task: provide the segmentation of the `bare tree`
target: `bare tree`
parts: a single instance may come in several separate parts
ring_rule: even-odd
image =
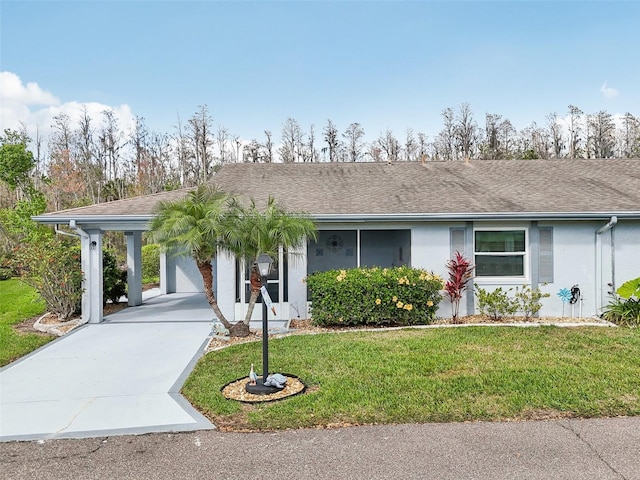
[[[148,138],[148,130],[145,124],[143,117],[138,116],[135,121],[135,125],[130,137],[130,143],[133,147],[134,160],[135,166],[137,183],[135,187],[136,193],[142,195],[150,192],[148,187],[149,181],[149,154],[147,142]]]
[[[612,115],[604,111],[601,111],[588,117],[588,122],[590,133],[589,137],[592,140],[589,142],[594,158],[610,158],[614,156],[614,149],[616,144],[616,140],[615,136],[616,130]]]
[[[452,108],[447,108],[442,113],[444,124],[443,128],[436,138],[438,156],[441,156],[443,160],[449,161],[454,159],[455,131],[454,114]]]
[[[75,149],[77,153],[77,164],[83,175],[86,189],[92,203],[98,203],[101,199],[104,175],[96,155],[96,148],[94,136],[94,130],[92,124],[92,120],[85,105],[83,105],[81,116],[79,120],[78,128],[74,136]]]
[[[126,177],[127,169],[121,156],[121,150],[125,143],[124,135],[119,126],[118,121],[112,109],[103,110],[103,125],[99,132],[98,139],[100,151],[106,167],[106,182],[103,188],[103,195],[105,200],[113,200],[125,198],[127,181]]]
[[[487,113],[485,119],[485,145],[483,149],[483,155],[485,159],[494,160],[500,158],[499,126],[502,116],[497,114],[491,114]]]
[[[283,163],[299,162],[302,156],[303,135],[300,126],[296,120],[290,117],[285,122],[282,131],[282,145],[279,150],[280,156]]]
[[[338,133],[337,129],[331,120],[327,120],[327,124],[324,129],[323,132],[324,139],[327,144],[327,146],[329,157],[329,161],[332,162],[337,161],[337,155],[339,144]]]
[[[241,155],[241,151],[243,144],[241,139],[239,135],[234,134],[233,136],[232,134],[232,144],[234,148],[232,156],[232,162],[243,162],[244,159],[243,159]]]
[[[273,163],[273,149],[272,134],[270,130],[265,130],[264,132],[266,139],[264,146],[264,161],[267,163]]]
[[[474,121],[472,112],[468,103],[462,103],[455,120],[454,134],[455,138],[456,151],[460,152],[462,158],[467,160],[471,158],[476,144],[478,135],[476,122]]]
[[[550,136],[551,146],[552,158],[561,158],[564,147],[564,139],[562,133],[562,129],[557,115],[554,111],[554,113],[548,115],[547,118],[548,123],[547,128]]]
[[[176,154],[180,179],[180,183],[182,187],[188,187],[197,185],[196,169],[194,168],[192,163],[193,155],[188,135],[183,130],[182,123],[178,115],[176,130],[176,133],[174,139],[176,146]]]
[[[150,134],[147,144],[148,153],[146,157],[149,163],[148,172],[149,172],[148,185],[149,193],[156,193],[164,190],[168,188],[176,188],[180,186],[180,172],[171,169],[171,153],[172,155],[171,139],[168,134],[154,132]]]
[[[385,133],[380,135],[380,137],[376,140],[381,149],[384,155],[385,160],[389,163],[397,162],[400,157],[401,150],[399,141],[395,137],[393,133],[390,129],[387,129]]]
[[[515,144],[516,140],[516,129],[508,119],[504,119],[500,124],[499,130],[501,139],[502,151],[501,158],[505,159],[509,159],[513,158],[515,154],[514,149]]]
[[[256,139],[252,139],[250,143],[244,145],[243,150],[243,161],[250,163],[260,163],[260,152],[261,146]]]
[[[363,139],[365,134],[364,130],[359,123],[351,123],[342,135],[345,140],[348,161],[355,162],[360,160],[363,155],[363,150],[364,144]]]
[[[315,132],[314,125],[311,124],[308,138],[309,138],[305,148],[303,150],[303,162],[313,162],[317,161],[318,153],[315,144]]]
[[[569,105],[568,127],[569,129],[569,158],[578,158],[581,154],[581,138],[582,130],[581,121],[583,113],[580,109],[572,105]]]
[[[193,116],[189,119],[188,124],[195,162],[197,183],[204,183],[209,180],[213,172],[213,156],[212,147],[213,143],[212,132],[212,119],[209,114],[207,105],[201,105]]]
[[[370,143],[369,148],[367,153],[368,153],[371,158],[373,162],[380,162],[384,161],[383,155],[383,151],[378,142],[376,141],[375,141]]]
[[[417,135],[418,139],[417,149],[418,159],[422,162],[428,161],[428,136],[420,131]]]
[[[622,119],[622,124],[620,134],[619,132],[620,155],[625,158],[632,158],[640,156],[640,119],[627,112]]]
[[[405,154],[405,161],[414,161],[416,158],[416,153],[418,147],[414,138],[413,129],[407,128],[406,132],[405,141],[405,146],[404,150]]]
[[[81,173],[78,169],[72,154],[73,140],[73,135],[69,116],[65,114],[60,114],[53,117],[52,132],[49,144],[50,155],[51,159],[48,170],[48,175],[50,182],[48,186],[48,197],[52,202],[56,211],[66,208],[81,200],[84,189],[84,180]]]
[[[220,124],[217,131],[216,137],[219,153],[219,158],[220,164],[228,163],[229,159],[228,149],[227,151],[228,143],[230,138],[228,129]]]

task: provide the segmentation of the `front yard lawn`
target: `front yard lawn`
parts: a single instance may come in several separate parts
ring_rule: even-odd
[[[0,367],[6,365],[12,361],[32,351],[54,339],[53,336],[30,333],[21,333],[15,330],[13,326],[23,321],[44,313],[45,304],[34,289],[16,279],[0,281]]]
[[[640,415],[640,330],[623,328],[567,328],[465,327],[455,328],[304,335],[269,340],[270,371],[297,375],[308,387],[307,392],[281,401],[248,405],[224,398],[219,391],[226,383],[247,375],[252,362],[261,371],[261,342],[239,344],[204,356],[186,382],[182,393],[221,429],[238,430],[263,430],[357,424],[527,419]]]

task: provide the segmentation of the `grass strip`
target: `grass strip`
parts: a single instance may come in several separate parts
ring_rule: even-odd
[[[566,328],[466,327],[450,329],[409,330],[292,336],[269,341],[270,370],[297,375],[309,388],[308,392],[279,402],[248,405],[225,399],[220,393],[222,385],[248,374],[250,364],[261,365],[261,343],[242,344],[204,355],[187,381],[182,391],[192,403],[222,429],[245,430],[267,430],[351,424],[434,422],[640,415],[640,330],[617,328]]]
[[[54,336],[29,333],[20,333],[12,327],[25,320],[42,314],[45,310],[44,302],[33,288],[15,279],[0,281],[0,367],[4,366],[18,358],[27,354],[54,339]]]

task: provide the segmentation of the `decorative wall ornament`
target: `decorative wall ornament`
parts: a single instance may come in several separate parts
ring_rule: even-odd
[[[331,251],[335,253],[342,249],[344,245],[342,237],[339,235],[335,234],[328,237],[326,243],[327,248]]]

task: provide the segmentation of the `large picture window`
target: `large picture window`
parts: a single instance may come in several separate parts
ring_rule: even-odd
[[[525,277],[527,234],[525,229],[496,230],[475,230],[474,235],[475,267],[475,276],[480,277]]]

